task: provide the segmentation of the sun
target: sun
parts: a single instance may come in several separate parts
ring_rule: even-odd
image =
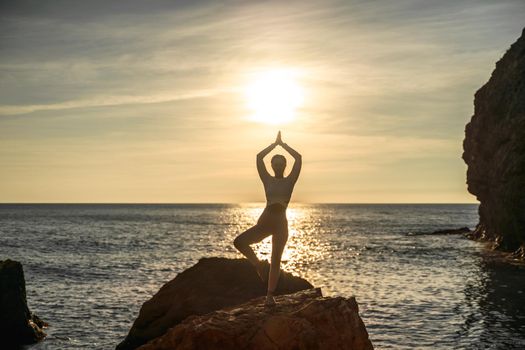
[[[248,108],[252,114],[249,118],[255,121],[270,124],[283,124],[292,121],[295,117],[297,109],[303,105],[304,99],[304,92],[297,80],[297,73],[292,70],[280,69],[275,69],[258,72],[254,75],[251,83],[246,86],[245,93],[246,103]]]

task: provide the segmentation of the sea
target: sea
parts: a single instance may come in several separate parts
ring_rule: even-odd
[[[522,265],[510,263],[481,243],[469,240],[460,235],[432,234],[437,230],[465,227],[474,228],[478,221],[477,204],[292,204],[288,207],[289,238],[283,254],[282,268],[306,279],[328,296],[355,296],[371,340],[376,349],[525,349],[525,269]],[[139,312],[141,305],[177,274],[197,263],[201,257],[222,256],[232,258],[242,257],[233,246],[233,238],[254,224],[264,208],[264,203],[238,204],[0,204],[0,261],[7,258],[20,261],[24,267],[28,304],[31,310],[50,324],[45,341],[26,349],[113,349],[126,335]],[[270,259],[271,236],[253,246],[260,259]]]

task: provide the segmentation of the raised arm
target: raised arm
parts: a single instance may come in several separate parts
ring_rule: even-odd
[[[278,144],[274,142],[258,153],[256,157],[256,163],[259,176],[263,182],[263,183],[271,176],[268,172],[264,163],[264,157],[274,149],[277,145]]]
[[[287,144],[285,143],[281,143],[281,146],[295,159],[294,164],[292,170],[289,175],[294,182],[298,179],[302,165],[302,156],[295,150]]]

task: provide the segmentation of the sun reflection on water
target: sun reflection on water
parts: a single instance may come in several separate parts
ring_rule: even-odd
[[[490,348],[503,344],[522,344],[525,330],[525,310],[523,302],[525,270],[488,259],[482,246],[461,236],[425,234],[436,230],[465,225],[474,227],[478,220],[476,205],[347,205],[301,204],[293,202],[288,209],[289,239],[284,251],[282,268],[321,288],[324,296],[357,296],[360,313],[377,348],[449,349],[453,343],[456,349]],[[53,334],[69,339],[66,344],[54,337],[60,348],[70,348],[73,343],[83,348],[93,348],[93,343],[108,348],[129,331],[129,324],[137,316],[132,312],[167,282],[205,256],[243,257],[232,244],[236,236],[255,224],[264,207],[264,202],[245,204],[173,205],[79,205],[4,207],[5,215],[1,215],[0,255],[8,255],[18,260],[27,260],[27,279],[33,281],[27,295],[55,326]],[[109,321],[101,309],[112,310],[116,307],[127,312],[114,313],[107,326],[86,333],[74,315],[84,314],[100,324]],[[271,236],[253,247],[262,260],[271,257]],[[86,295],[85,283],[95,286],[93,293]]]
[[[288,240],[284,249],[281,261],[281,268],[297,275],[302,275],[309,274],[304,270],[309,267],[326,258],[329,254],[329,244],[325,241],[320,240],[317,234],[321,223],[312,217],[312,209],[305,205],[295,205],[287,209],[288,228],[289,230]],[[272,236],[270,235],[258,243],[251,245],[259,259],[271,261],[272,243]],[[245,208],[247,217],[255,223],[264,209],[263,207],[249,207]]]

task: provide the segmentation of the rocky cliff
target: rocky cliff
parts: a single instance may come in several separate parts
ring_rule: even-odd
[[[463,158],[468,166],[467,175],[468,190],[480,201],[479,211],[480,221],[472,235],[475,238],[492,241],[495,248],[514,252],[517,257],[525,258],[525,54],[525,28],[520,38],[514,43],[497,63],[488,82],[475,93],[474,106],[474,114],[470,122],[466,125]]]
[[[17,348],[21,345],[30,344],[37,342],[46,336],[43,329],[47,324],[29,310],[26,298],[26,292],[24,275],[22,266],[19,262],[8,259],[0,262],[0,348],[5,349]]]
[[[271,308],[264,306],[264,297],[257,298],[240,305],[223,309],[201,316],[191,316],[162,336],[140,347],[139,350],[168,350],[175,349],[184,350],[197,349],[220,350],[251,349],[257,350],[302,349],[332,350],[337,349],[369,350],[373,348],[364,325],[358,313],[358,306],[354,298],[334,297],[336,298],[322,297],[319,287],[287,295],[276,297],[277,305]]]
[[[134,349],[147,342],[162,335],[170,328],[180,323],[189,316],[196,315],[203,315],[216,310],[243,303],[266,294],[266,285],[261,281],[252,265],[245,259],[232,259],[214,257],[210,258],[201,258],[197,264],[180,273],[172,280],[167,283],[149,300],[142,305],[139,315],[133,324],[127,337],[117,346],[117,350],[129,350]],[[275,295],[289,294],[314,287],[307,281],[282,270]],[[270,266],[266,261],[266,271]]]

